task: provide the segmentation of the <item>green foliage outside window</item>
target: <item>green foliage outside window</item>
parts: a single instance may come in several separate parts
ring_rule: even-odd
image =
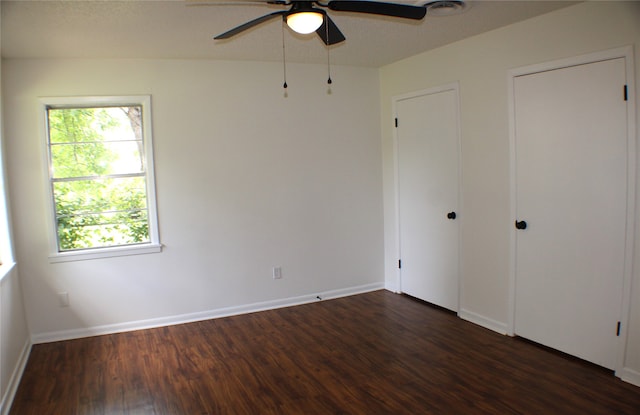
[[[149,229],[143,143],[140,106],[124,107],[76,108],[49,108],[48,113],[52,187],[54,199],[59,251],[135,244],[149,242]]]

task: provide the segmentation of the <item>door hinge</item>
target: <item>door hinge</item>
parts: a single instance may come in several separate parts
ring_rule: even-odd
[[[398,119],[396,116],[395,121],[395,126],[397,129],[398,125]]]
[[[623,89],[624,101],[628,101],[628,89],[627,85],[624,85]]]
[[[618,320],[617,325],[616,336],[620,336],[621,326],[621,322],[619,321]]]
[[[398,268],[401,269],[401,261],[399,258],[398,263]]]

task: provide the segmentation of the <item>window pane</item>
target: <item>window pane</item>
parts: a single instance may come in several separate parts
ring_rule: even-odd
[[[142,243],[149,242],[149,232],[147,210],[120,212],[80,215],[58,219],[59,247],[60,251],[94,248]]]
[[[87,177],[105,175],[144,173],[144,161],[142,147],[142,141],[119,141],[117,142],[97,142],[70,144],[57,144],[51,146],[53,178]]]
[[[54,183],[54,192],[57,216],[66,216],[76,214],[93,213],[139,209],[146,209],[146,197],[145,180],[143,176],[137,177],[118,178],[99,180],[83,180]]]
[[[70,143],[104,141],[135,140],[142,140],[142,123],[141,118],[142,112],[140,106],[125,106],[121,107],[75,108],[48,108],[49,134],[49,139],[52,144],[61,143]]]
[[[60,250],[64,250],[147,242],[149,237],[147,218],[147,204],[145,178],[141,176],[124,178],[59,182],[53,184]]]

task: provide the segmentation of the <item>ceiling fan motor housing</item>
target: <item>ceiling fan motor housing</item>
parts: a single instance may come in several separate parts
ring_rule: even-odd
[[[428,15],[433,16],[448,16],[461,13],[468,7],[468,2],[461,0],[438,0],[425,3],[424,6],[427,10]]]

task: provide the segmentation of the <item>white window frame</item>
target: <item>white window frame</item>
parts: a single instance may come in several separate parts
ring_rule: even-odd
[[[162,252],[159,236],[155,187],[155,174],[153,160],[151,108],[151,97],[147,95],[137,95],[135,96],[98,96],[76,97],[44,97],[39,99],[43,144],[45,152],[46,180],[49,236],[50,262],[63,262]],[[49,142],[48,110],[59,108],[88,108],[107,107],[110,106],[142,106],[143,143],[146,166],[145,177],[146,181],[149,236],[149,242],[129,245],[92,248],[68,251],[59,251],[58,238],[55,214],[55,201],[52,186],[51,148]]]

